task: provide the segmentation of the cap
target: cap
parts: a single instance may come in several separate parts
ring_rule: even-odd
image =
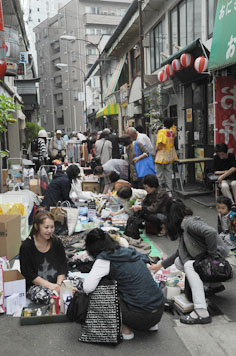
[[[56,133],[57,134],[62,134],[62,131],[61,130],[57,130]]]
[[[43,129],[38,132],[38,137],[41,138],[46,138],[47,136],[47,132]]]

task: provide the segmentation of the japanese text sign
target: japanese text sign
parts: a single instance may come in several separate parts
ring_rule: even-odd
[[[216,84],[216,138],[216,144],[223,142],[228,145],[229,151],[236,153],[236,80],[232,77],[217,77]]]
[[[213,37],[212,45],[211,50],[208,69],[212,71],[221,68],[231,65],[236,63],[236,4],[236,0],[218,0]]]

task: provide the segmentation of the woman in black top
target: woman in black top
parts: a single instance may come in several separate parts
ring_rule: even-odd
[[[38,210],[35,215],[33,227],[30,236],[23,243],[20,249],[20,261],[21,271],[26,280],[26,283],[28,292],[28,296],[32,301],[48,304],[52,293],[60,295],[60,288],[67,270],[67,263],[64,248],[60,240],[53,236],[54,228],[54,219],[51,213],[44,210]]]

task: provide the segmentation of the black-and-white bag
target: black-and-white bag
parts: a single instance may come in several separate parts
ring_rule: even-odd
[[[97,287],[94,292],[90,294],[88,307],[87,314],[85,322],[81,327],[81,335],[78,340],[84,342],[99,343],[104,343],[115,344],[119,343],[122,339],[121,332],[121,315],[118,297],[117,292],[117,282],[113,280],[102,279],[100,283]]]

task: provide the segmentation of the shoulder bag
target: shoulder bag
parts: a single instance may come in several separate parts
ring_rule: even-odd
[[[202,281],[206,283],[225,282],[233,277],[233,273],[232,268],[228,261],[226,260],[219,254],[216,256],[212,256],[205,253],[196,257],[195,261],[193,264],[195,270],[199,275]]]
[[[152,157],[150,153],[148,153],[150,154],[146,157],[140,160],[135,163],[135,167],[137,175],[138,178],[142,178],[147,175],[149,174],[153,174],[156,175],[155,167],[154,166],[154,162]],[[135,158],[136,157],[138,157],[143,154],[137,142],[138,141],[135,141],[134,146],[136,154]]]

